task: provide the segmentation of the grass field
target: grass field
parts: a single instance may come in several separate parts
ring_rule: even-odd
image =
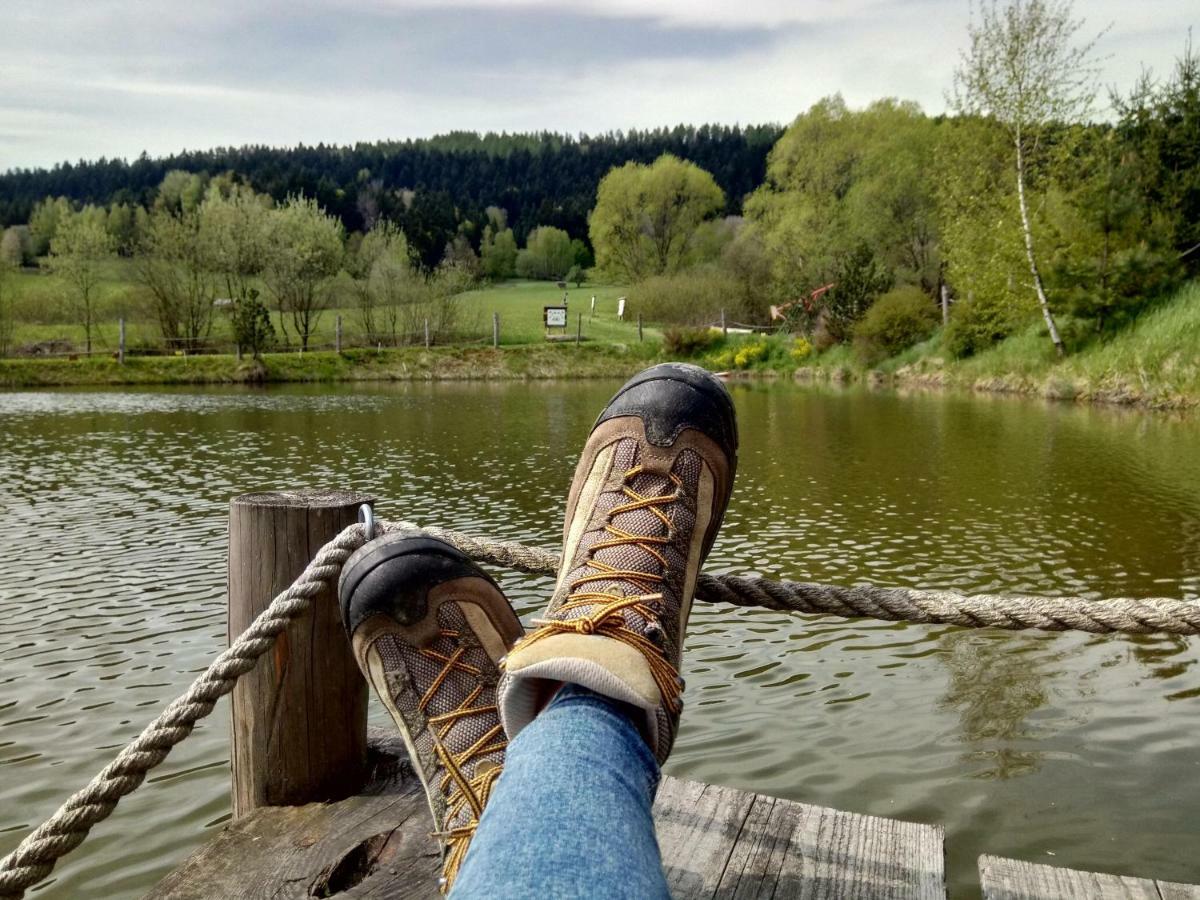
[[[564,292],[551,282],[511,281],[464,293],[461,297],[465,321],[474,340],[491,343],[493,313],[500,314],[500,342],[506,346],[546,343],[542,307],[561,304]],[[70,290],[58,275],[41,271],[24,270],[10,277],[6,287],[13,299],[15,326],[12,341],[14,348],[51,341],[67,341],[82,350],[85,332],[70,314]],[[128,348],[161,348],[162,337],[145,290],[137,283],[132,261],[117,260],[107,265],[96,294],[93,351],[101,355],[115,351],[118,343],[118,319],[125,317]],[[582,333],[584,340],[623,343],[637,341],[636,313],[631,310],[624,323],[616,319],[617,298],[625,292],[621,287],[586,283],[581,287],[568,287],[569,335],[574,337],[582,313]],[[366,344],[357,311],[346,297],[333,297],[333,306],[322,313],[309,343],[314,347],[333,347],[337,315],[342,317],[344,347]],[[223,343],[232,342],[227,315],[215,313],[211,340]],[[647,327],[643,334],[647,341],[660,339],[660,331]],[[283,318],[291,345],[297,341],[288,317]],[[279,314],[272,314],[272,321],[280,334]],[[596,314],[591,314],[591,297],[596,296]]]

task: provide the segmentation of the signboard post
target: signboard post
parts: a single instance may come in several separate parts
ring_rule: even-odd
[[[568,325],[568,308],[564,305],[560,306],[544,306],[543,310],[544,318],[544,323],[548,337],[550,336],[552,329],[562,329],[561,333],[565,336]]]

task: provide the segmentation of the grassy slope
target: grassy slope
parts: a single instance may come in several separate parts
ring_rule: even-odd
[[[1035,325],[977,356],[961,360],[950,359],[937,336],[877,366],[878,370],[893,376],[897,382],[964,387],[980,390],[1020,392],[1056,398],[1132,403],[1166,407],[1200,405],[1200,282],[1192,282],[1180,290],[1175,296],[1139,318],[1133,325],[1105,341],[1094,341],[1063,360],[1058,360],[1042,326]],[[807,363],[813,374],[857,376],[865,373],[848,348],[838,346]]]

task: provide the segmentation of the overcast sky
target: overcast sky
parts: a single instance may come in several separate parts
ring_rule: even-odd
[[[853,106],[887,95],[917,100],[929,112],[941,111],[969,14],[968,0],[386,0],[66,0],[13,3],[5,10],[0,37],[0,170],[104,156],[156,155],[221,145],[327,143],[425,136],[452,130],[593,132],[671,124],[788,122],[823,95],[840,91]],[[1112,23],[1101,43],[1105,83],[1128,88],[1144,64],[1165,75],[1184,46],[1188,28],[1200,22],[1197,0],[1076,0],[1090,34]]]

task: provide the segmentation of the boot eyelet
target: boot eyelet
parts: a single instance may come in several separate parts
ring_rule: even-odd
[[[649,622],[645,629],[645,635],[647,639],[657,647],[663,648],[665,643],[665,633],[659,624],[655,622]]]

